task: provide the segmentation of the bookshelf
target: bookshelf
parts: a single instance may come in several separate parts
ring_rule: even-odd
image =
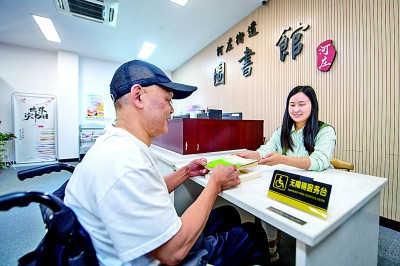
[[[79,160],[81,161],[87,152],[93,145],[98,137],[104,134],[104,127],[103,125],[93,124],[88,124],[84,125],[79,126]]]

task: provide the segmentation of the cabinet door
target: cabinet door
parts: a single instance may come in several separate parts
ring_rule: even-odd
[[[224,144],[228,138],[227,133],[222,124],[221,125],[222,120],[206,119],[195,119],[186,122],[184,128],[184,137],[185,154],[193,154],[198,153],[213,152],[221,149],[218,147],[225,147],[221,150],[226,150],[228,145]]]
[[[216,151],[216,145],[219,141],[219,134],[220,128],[219,123],[218,123],[213,119],[200,119],[198,122],[198,126],[197,147],[197,151],[202,153]]]
[[[183,154],[193,154],[198,153],[198,149],[197,142],[198,142],[197,137],[199,133],[198,130],[199,127],[195,121],[185,121],[183,128]]]
[[[251,150],[255,150],[259,148],[259,146],[263,144],[263,121],[242,121],[244,122],[243,127],[242,126],[244,136],[242,137],[243,143],[243,148],[245,148]]]
[[[217,119],[211,122],[208,126],[210,132],[212,132],[211,136],[212,142],[212,146],[211,144],[206,148],[211,149],[207,151],[219,151],[230,150],[232,146],[232,128],[229,121],[225,120]]]
[[[209,152],[215,151],[216,146],[216,142],[215,135],[218,131],[218,125],[214,124],[211,120],[207,119],[194,119],[186,122],[184,128],[184,150],[185,154],[191,154]]]

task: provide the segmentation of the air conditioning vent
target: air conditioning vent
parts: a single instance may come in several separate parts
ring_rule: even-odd
[[[54,0],[57,10],[60,12],[71,15],[98,22],[103,23],[107,25],[114,26],[116,25],[116,21],[118,9],[118,0]]]

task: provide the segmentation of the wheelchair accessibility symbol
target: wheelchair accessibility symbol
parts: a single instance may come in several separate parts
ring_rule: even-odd
[[[289,179],[288,176],[280,174],[277,174],[274,176],[273,187],[280,190],[285,191],[287,186],[288,180]]]

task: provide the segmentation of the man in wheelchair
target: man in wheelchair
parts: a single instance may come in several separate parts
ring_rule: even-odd
[[[208,263],[215,265],[262,265],[269,262],[268,241],[265,233],[261,226],[253,223],[241,223],[239,214],[233,207],[225,206],[213,210],[213,206],[220,191],[237,186],[240,182],[238,176],[239,172],[235,167],[219,166],[214,169],[205,188],[193,204],[179,217],[168,194],[190,177],[204,175],[208,172],[204,167],[206,159],[202,158],[196,159],[175,172],[164,177],[160,173],[156,159],[149,148],[154,138],[168,132],[168,122],[173,112],[171,99],[182,99],[191,95],[198,88],[172,82],[159,68],[146,62],[135,60],[124,64],[117,69],[110,84],[110,90],[116,112],[116,123],[107,127],[104,134],[100,137],[75,169],[66,189],[65,204],[73,210],[82,226],[90,234],[100,265],[107,265],[204,265]]]

